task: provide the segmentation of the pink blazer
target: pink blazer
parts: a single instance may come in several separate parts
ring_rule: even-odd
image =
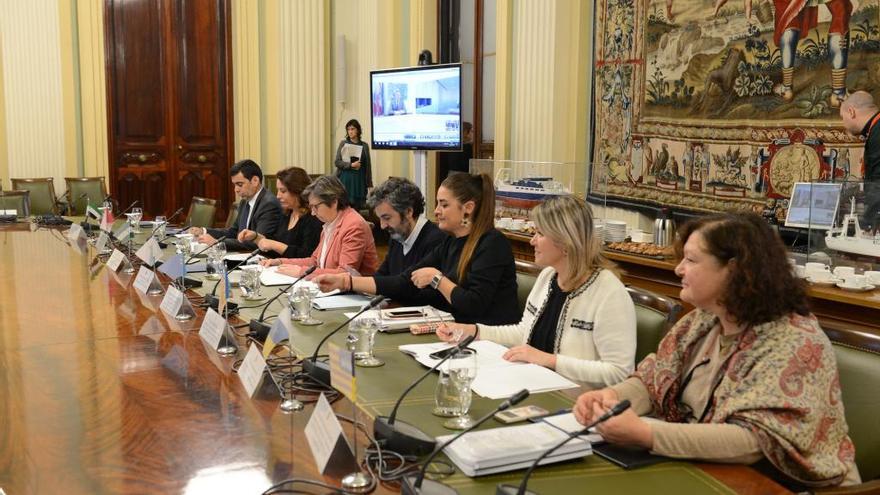
[[[309,258],[282,258],[281,262],[285,264],[293,264],[303,266],[317,265],[325,242],[329,242],[324,268],[320,268],[314,271],[312,276],[327,273],[344,273],[346,266],[355,269],[362,275],[372,275],[377,269],[379,264],[374,239],[369,226],[360,214],[350,206],[340,211],[337,220],[337,224],[329,240],[325,238],[323,230],[317,247]]]

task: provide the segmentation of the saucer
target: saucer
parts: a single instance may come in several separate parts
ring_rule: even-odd
[[[867,284],[859,287],[853,286],[848,286],[842,283],[837,283],[836,285],[839,289],[855,292],[864,292],[873,290],[877,287],[871,284]]]
[[[808,276],[805,278],[808,282],[814,285],[826,287],[831,287],[843,282],[842,279],[835,278],[831,278],[826,280],[821,281],[817,281]]]

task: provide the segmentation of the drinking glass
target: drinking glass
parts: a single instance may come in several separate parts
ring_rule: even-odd
[[[208,252],[208,256],[206,266],[206,274],[205,278],[209,280],[219,280],[223,269],[223,265],[225,262],[226,248],[224,243],[220,242],[211,247]]]
[[[309,291],[302,287],[295,287],[291,292],[288,299],[289,301],[291,313],[291,319],[295,321],[301,321],[309,319],[311,315],[311,297]]]
[[[193,236],[190,234],[183,234],[178,237],[176,244],[176,252],[182,256],[185,263],[188,260],[192,253],[192,242]]]
[[[323,321],[317,319],[312,317],[312,301],[320,292],[317,286],[311,285],[307,286],[301,286],[296,290],[302,291],[303,297],[307,297],[307,309],[304,305],[303,309],[308,313],[305,313],[303,318],[299,323],[303,325],[314,326],[323,324]]]
[[[141,233],[140,228],[140,222],[142,218],[143,213],[142,208],[138,207],[134,207],[131,211],[131,216],[129,217],[133,225],[132,227],[134,232],[138,234]]]
[[[476,351],[467,348],[459,351],[449,359],[447,368],[449,376],[448,394],[456,396],[458,400],[452,410],[456,417],[444,422],[443,426],[449,429],[460,430],[465,429],[473,425],[473,420],[468,414],[471,403],[471,385],[477,374],[477,366]]]
[[[253,300],[261,299],[261,288],[260,275],[261,267],[258,265],[249,265],[241,267],[242,273],[240,286],[244,294],[244,299]]]
[[[382,360],[375,357],[373,353],[375,340],[375,336],[379,328],[379,322],[374,318],[360,318],[351,322],[349,329],[350,333],[349,337],[353,343],[353,350],[356,361],[356,365],[362,367],[379,367],[386,363]]]
[[[162,239],[166,236],[166,232],[167,220],[165,216],[158,215],[154,218],[153,235],[158,239]]]
[[[446,371],[441,369],[435,386],[434,397],[434,406],[431,413],[436,416],[449,418],[457,416],[459,400],[459,395],[455,391],[450,388],[450,376]]]

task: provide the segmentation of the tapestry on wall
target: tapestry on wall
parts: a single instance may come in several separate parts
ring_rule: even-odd
[[[861,141],[842,130],[838,108],[849,91],[868,90],[880,102],[880,0],[712,0],[597,0],[594,87],[593,163],[590,176],[590,195],[630,203],[672,207],[694,211],[716,211],[740,209],[759,211],[778,200],[783,207],[795,181],[858,181],[863,173]]]

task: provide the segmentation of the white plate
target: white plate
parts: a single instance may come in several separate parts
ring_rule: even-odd
[[[806,279],[809,283],[819,286],[828,287],[834,286],[842,282],[842,279],[835,278],[831,278],[827,280],[821,281],[817,281],[808,276]]]
[[[874,285],[868,284],[860,287],[848,286],[841,283],[837,283],[836,285],[839,289],[855,292],[864,292],[873,290],[876,288]]]

